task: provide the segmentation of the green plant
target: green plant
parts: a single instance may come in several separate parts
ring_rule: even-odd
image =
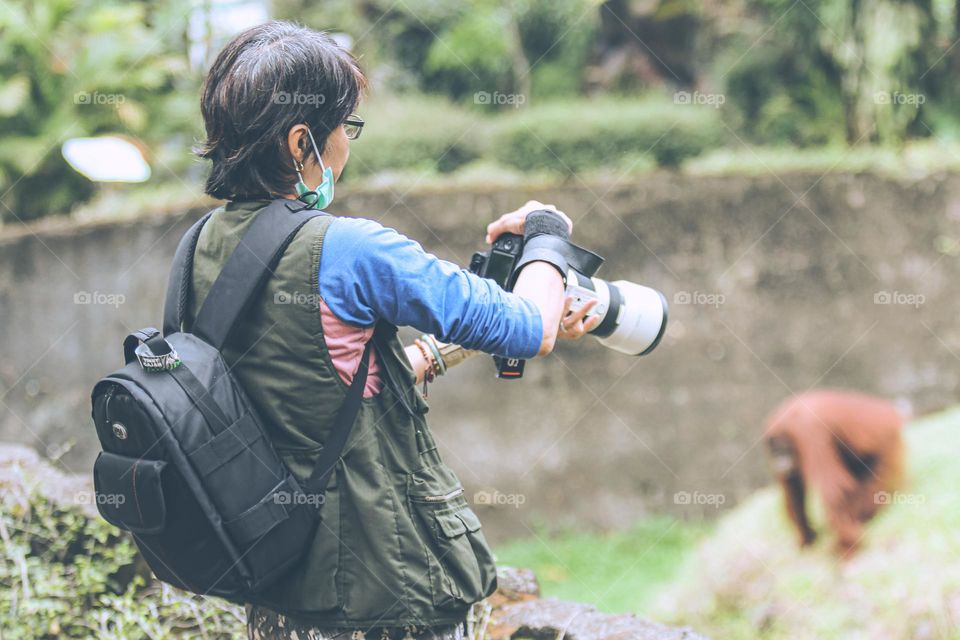
[[[44,478],[27,478],[16,486],[4,485],[0,505],[0,537],[3,551],[0,566],[0,626],[5,640],[27,640],[63,637],[120,640],[189,638],[230,639],[242,634],[243,616],[241,609],[214,598],[204,599],[155,582],[140,560],[133,540],[99,518],[90,518],[77,508],[58,505],[32,489]]]

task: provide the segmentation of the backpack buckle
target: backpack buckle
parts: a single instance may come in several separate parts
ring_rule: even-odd
[[[145,371],[152,372],[168,371],[177,368],[182,363],[175,349],[171,346],[168,353],[158,355],[153,353],[146,343],[140,343],[135,350],[135,354],[141,366]]]
[[[177,368],[181,363],[180,357],[170,343],[164,339],[159,331],[151,326],[129,334],[125,339],[123,345],[125,364],[131,364],[135,358],[143,369],[149,372],[167,371]]]

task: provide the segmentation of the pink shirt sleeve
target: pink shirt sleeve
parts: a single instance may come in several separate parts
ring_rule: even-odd
[[[338,374],[345,384],[350,385],[359,366],[361,357],[367,341],[372,338],[374,327],[355,327],[342,321],[334,315],[322,298],[320,304],[322,326],[326,346]],[[368,365],[368,375],[363,394],[364,398],[372,397],[381,391],[382,385],[377,352],[372,348]]]

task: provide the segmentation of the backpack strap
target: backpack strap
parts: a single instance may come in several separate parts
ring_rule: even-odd
[[[320,495],[324,492],[343,451],[351,429],[357,418],[368,373],[368,362],[372,345],[374,341],[372,337],[367,342],[361,357],[360,365],[348,390],[347,395],[336,416],[333,426],[310,476],[303,488],[307,494]]]
[[[330,215],[314,210],[304,209],[302,203],[293,200],[279,199],[272,202],[258,213],[232,253],[206,296],[193,324],[191,332],[218,350],[222,349],[243,312],[255,295],[268,280],[284,252],[302,226],[311,219],[320,215]]]
[[[178,245],[173,261],[168,281],[165,300],[163,323],[163,334],[167,335],[180,331],[184,321],[184,316],[191,286],[194,255],[200,234],[203,227],[212,215],[212,210],[191,226]]]

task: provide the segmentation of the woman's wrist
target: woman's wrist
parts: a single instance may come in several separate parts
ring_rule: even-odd
[[[426,383],[431,382],[437,377],[444,374],[451,368],[476,355],[483,353],[479,350],[467,349],[457,344],[441,342],[431,335],[424,334],[419,338],[415,339],[410,347],[406,348],[407,354],[416,375],[417,381]],[[416,359],[415,353],[420,353],[420,360]],[[423,365],[419,364],[422,359]]]

